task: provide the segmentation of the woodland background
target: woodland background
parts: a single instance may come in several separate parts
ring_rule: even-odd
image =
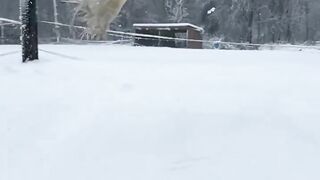
[[[205,39],[211,39],[213,38],[225,41],[259,43],[290,43],[294,44],[301,43],[307,43],[311,44],[320,40],[320,0],[128,0],[120,15],[112,25],[112,29],[126,31],[132,31],[132,23],[147,23],[188,22],[205,28]],[[15,19],[19,19],[19,0],[1,0],[0,13],[0,17]],[[52,0],[38,0],[38,11],[40,20],[54,21],[53,4]],[[58,1],[59,22],[70,24],[74,11],[75,4]],[[54,27],[49,25],[39,24],[39,32],[41,37],[54,37]]]

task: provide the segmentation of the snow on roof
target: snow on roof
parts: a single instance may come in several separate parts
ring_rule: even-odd
[[[200,27],[189,23],[137,23],[132,25],[135,27],[149,27],[160,28],[175,27],[179,28],[180,27],[191,27],[198,31],[204,31],[203,28]]]

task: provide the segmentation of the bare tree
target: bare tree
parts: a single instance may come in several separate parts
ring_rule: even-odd
[[[168,16],[168,20],[172,22],[176,22],[179,23],[183,22],[183,21],[189,14],[185,5],[185,0],[164,0],[165,8],[166,11]]]

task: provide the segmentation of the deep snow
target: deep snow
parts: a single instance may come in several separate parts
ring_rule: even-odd
[[[247,180],[320,180],[320,175],[320,57],[320,51],[233,51],[189,50],[162,48],[150,48],[119,46],[89,45],[41,45],[40,61],[22,64],[18,53],[0,57],[0,180],[7,180]],[[0,46],[0,54],[20,50],[19,46]]]

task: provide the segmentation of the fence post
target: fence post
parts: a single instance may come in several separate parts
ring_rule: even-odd
[[[0,43],[2,44],[6,43],[5,42],[4,27],[4,25],[2,25],[2,21],[0,19],[0,40],[1,38]]]
[[[36,60],[38,60],[38,34],[36,4],[36,0],[21,0],[20,8],[21,10],[21,23],[22,21],[21,29],[22,57],[22,61],[25,62]]]
[[[57,43],[60,43],[61,36],[60,31],[60,26],[57,24],[59,23],[58,18],[59,13],[58,15],[58,9],[57,0],[53,0],[53,6],[54,14],[55,30],[54,30],[56,34],[56,39]]]

